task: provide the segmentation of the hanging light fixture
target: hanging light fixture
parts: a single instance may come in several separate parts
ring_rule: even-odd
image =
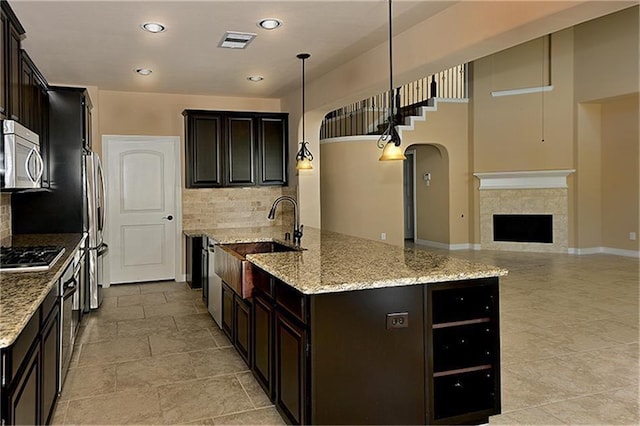
[[[385,130],[382,134],[377,143],[378,147],[384,150],[378,161],[399,160],[405,160],[406,158],[401,147],[401,142],[400,137],[395,127],[394,112],[395,101],[394,97],[393,76],[393,54],[392,39],[393,35],[392,26],[392,0],[388,0],[389,10],[389,71],[390,81],[389,96],[390,106],[387,126]]]
[[[308,170],[313,168],[311,162],[313,160],[313,156],[307,147],[308,143],[305,139],[305,60],[309,58],[311,55],[307,53],[301,53],[296,56],[302,61],[302,140],[300,143],[300,148],[296,156],[297,161],[296,166],[296,170]]]

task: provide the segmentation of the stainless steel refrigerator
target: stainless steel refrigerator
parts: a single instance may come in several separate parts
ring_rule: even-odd
[[[85,304],[85,310],[98,308],[102,301],[102,289],[104,273],[103,263],[104,257],[108,250],[108,246],[103,239],[106,209],[105,187],[102,168],[99,156],[91,151],[87,151],[84,155],[85,178],[84,183],[85,187],[86,217],[86,230],[88,234],[87,245],[87,298]]]
[[[87,273],[84,278],[85,283],[79,290],[81,310],[85,312],[99,307],[101,300],[102,268],[102,258],[108,249],[103,240],[103,231],[105,224],[105,199],[104,184],[98,155],[91,150],[90,112],[91,104],[86,90],[81,88],[51,87],[49,91],[48,135],[42,139],[47,141],[43,149],[47,167],[45,174],[49,178],[41,190],[12,193],[12,234],[87,233],[89,239],[85,242],[86,266]]]

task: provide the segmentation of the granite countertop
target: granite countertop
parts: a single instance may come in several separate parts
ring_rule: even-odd
[[[384,243],[312,228],[305,227],[301,245],[304,250],[287,252],[254,254],[246,256],[248,260],[262,269],[305,294],[315,294],[430,283],[502,276],[507,275],[508,271],[500,267],[485,265],[417,249],[408,249]],[[194,236],[204,235],[221,244],[262,241],[275,241],[291,244],[284,241],[284,232],[292,232],[289,227],[268,227],[216,229],[206,229],[185,231],[185,235]]]
[[[10,247],[43,245],[62,246],[66,249],[61,257],[48,271],[32,272],[0,272],[0,348],[8,347],[13,343],[40,305],[48,293],[56,284],[58,279],[63,273],[66,267],[72,262],[73,256],[79,248],[84,239],[83,234],[28,234],[26,235],[13,235]]]

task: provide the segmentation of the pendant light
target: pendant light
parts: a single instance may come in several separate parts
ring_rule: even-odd
[[[384,150],[378,161],[399,160],[405,160],[406,158],[401,147],[401,141],[395,126],[394,113],[395,100],[394,98],[393,75],[393,54],[392,39],[393,35],[392,26],[392,0],[388,0],[389,10],[389,75],[390,81],[389,96],[390,106],[387,127],[377,142],[378,147]]]
[[[296,166],[296,170],[308,170],[313,168],[311,162],[313,160],[313,156],[307,147],[308,143],[305,139],[305,60],[309,58],[311,55],[307,53],[301,53],[296,56],[302,61],[302,140],[300,143],[300,148],[296,156],[297,161]]]

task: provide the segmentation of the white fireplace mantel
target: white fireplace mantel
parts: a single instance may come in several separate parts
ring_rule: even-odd
[[[576,171],[573,169],[569,170],[554,170],[532,171],[499,172],[473,173],[480,181],[480,190],[497,189],[535,189],[558,188],[567,188],[567,176]]]

